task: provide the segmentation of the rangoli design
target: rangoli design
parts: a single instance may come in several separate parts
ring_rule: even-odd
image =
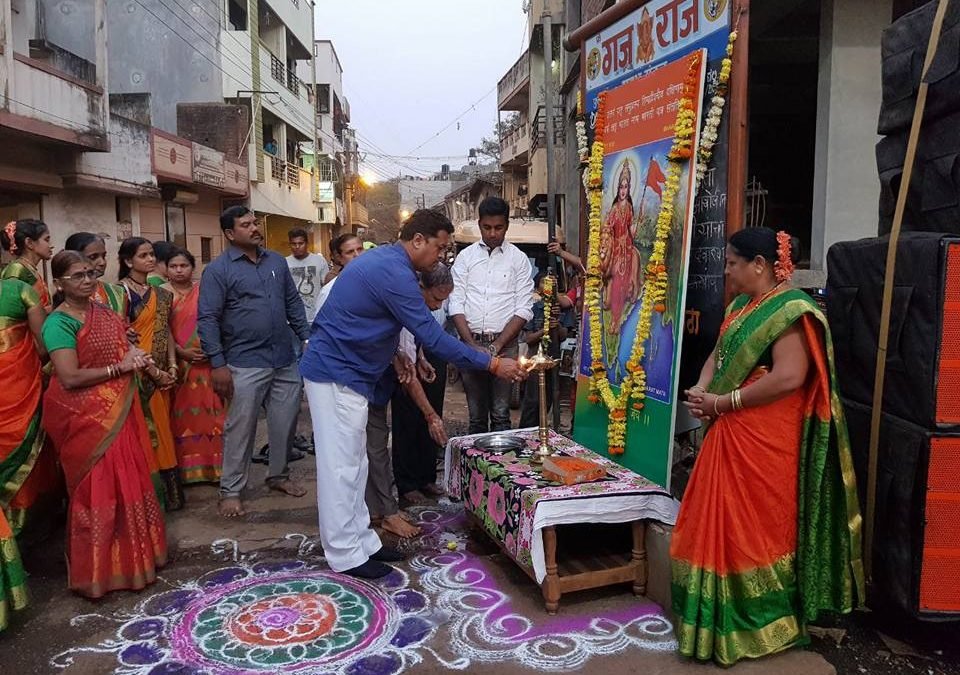
[[[641,600],[613,613],[578,615],[571,609],[563,617],[531,619],[516,612],[509,596],[498,587],[483,558],[465,551],[466,518],[460,506],[443,505],[417,510],[424,535],[407,548],[416,547],[408,564],[373,584],[329,571],[317,553],[317,542],[302,535],[287,535],[286,539],[301,540],[294,560],[256,560],[261,554],[239,555],[233,544],[233,562],[176,587],[141,599],[133,609],[112,615],[90,614],[74,618],[73,626],[104,619],[119,624],[112,637],[97,645],[73,647],[53,657],[51,666],[69,671],[72,666],[89,668],[91,659],[112,659],[112,672],[122,675],[244,675],[255,673],[280,673],[352,675],[392,675],[429,660],[452,670],[464,670],[474,663],[512,661],[538,670],[564,670],[580,667],[592,657],[630,649],[675,650],[672,627],[655,604]],[[224,542],[216,543],[215,552],[224,553]]]

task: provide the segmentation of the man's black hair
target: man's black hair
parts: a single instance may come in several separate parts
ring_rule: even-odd
[[[248,207],[241,205],[236,205],[230,207],[223,211],[220,217],[220,225],[222,230],[233,229],[235,226],[235,220],[239,218],[243,217],[252,212]]]
[[[454,229],[452,224],[446,216],[438,212],[427,209],[417,209],[404,223],[400,233],[400,241],[411,241],[417,233],[427,238],[436,237],[441,230],[453,235]]]
[[[510,208],[508,203],[500,197],[493,196],[489,196],[482,201],[478,207],[479,219],[488,216],[502,216],[509,221]]]

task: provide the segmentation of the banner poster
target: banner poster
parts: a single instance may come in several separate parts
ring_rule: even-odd
[[[708,104],[715,91],[731,25],[732,0],[651,0],[644,5],[588,39],[582,45],[585,77],[585,110],[589,112],[588,135],[592,143],[596,112],[596,98],[599,93],[649,72],[669,61],[700,47],[708,50],[705,100]],[[728,128],[729,103],[721,120],[710,169],[695,202],[686,314],[686,324],[680,382],[683,389],[695,383],[704,362],[715,344],[724,312],[723,277],[723,251],[725,243]]]
[[[673,143],[675,121],[690,63],[689,52],[645,75],[606,92],[606,117],[596,122],[605,126],[600,244],[602,355],[591,354],[589,310],[585,306],[581,332],[581,356],[577,392],[575,440],[600,453],[606,451],[609,410],[605,405],[587,401],[592,361],[601,358],[616,392],[622,381],[639,323],[645,268],[651,252],[668,169],[667,155]],[[680,350],[685,318],[685,300],[693,214],[694,162],[684,162],[674,205],[672,231],[667,242],[666,266],[669,279],[664,312],[653,311],[650,337],[646,343],[643,364],[647,379],[646,398],[642,411],[628,407],[626,452],[612,459],[656,482],[669,488]],[[703,49],[694,97],[696,115],[694,147],[699,136],[706,53]]]

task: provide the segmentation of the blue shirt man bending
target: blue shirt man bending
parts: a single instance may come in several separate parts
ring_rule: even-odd
[[[304,306],[284,257],[261,247],[263,236],[253,213],[244,206],[235,206],[224,211],[220,218],[221,227],[230,245],[202,274],[198,307],[198,331],[202,348],[212,367],[213,388],[229,408],[224,430],[223,461],[220,488],[220,514],[227,517],[244,515],[241,493],[246,485],[254,444],[258,414],[262,406],[266,407],[270,451],[267,483],[271,488],[296,497],[303,496],[305,489],[289,480],[287,454],[292,442],[302,389],[290,330],[303,342],[310,336]]]
[[[415,272],[430,270],[439,260],[454,229],[445,216],[428,210],[418,210],[405,221],[398,244],[371,249],[344,268],[340,279],[318,313],[300,367],[311,412],[315,438],[318,490],[319,532],[327,561],[332,570],[366,578],[380,578],[393,569],[384,563],[402,560],[400,552],[384,546],[375,531],[369,528],[369,514],[364,498],[368,469],[365,436],[369,401],[374,399],[376,386],[398,351],[400,329],[407,328],[427,350],[463,369],[487,370],[508,381],[523,379],[524,373],[517,362],[467,347],[443,331],[425,304]]]

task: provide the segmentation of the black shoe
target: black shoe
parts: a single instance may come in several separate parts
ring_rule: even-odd
[[[384,577],[394,570],[392,567],[381,562],[370,559],[361,565],[344,571],[343,574],[355,577],[367,579],[378,579]]]
[[[288,451],[287,458],[287,462],[293,462],[301,460],[307,455],[303,452],[292,448]]]
[[[259,451],[252,456],[251,461],[258,464],[269,464],[269,444],[266,444],[260,448]]]
[[[375,553],[370,556],[370,560],[381,562],[399,562],[405,560],[406,556],[397,549],[388,546],[384,546]]]

